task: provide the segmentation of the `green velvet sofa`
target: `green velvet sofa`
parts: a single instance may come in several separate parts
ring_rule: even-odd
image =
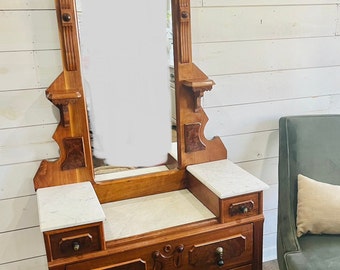
[[[279,121],[279,188],[278,215],[277,240],[277,254],[280,270],[307,269],[318,269],[322,270],[329,269],[340,270],[340,235],[334,234],[305,234],[298,238],[296,228],[297,202],[297,174],[303,174],[322,182],[338,185],[340,185],[340,115],[306,115],[302,116],[296,116],[282,117]],[[321,207],[328,207],[327,200],[319,202]]]

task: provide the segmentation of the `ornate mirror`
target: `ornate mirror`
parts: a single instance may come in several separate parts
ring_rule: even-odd
[[[59,146],[60,150],[60,159],[51,162],[44,160],[34,178],[35,188],[66,184],[87,181],[91,181],[96,187],[96,191],[102,194],[108,192],[108,187],[114,183],[119,192],[119,183],[123,184],[126,191],[126,185],[131,185],[135,189],[140,189],[142,194],[157,192],[157,188],[164,183],[168,190],[176,189],[185,184],[175,181],[168,181],[175,179],[183,179],[184,169],[188,165],[227,158],[227,151],[218,136],[208,141],[204,135],[204,129],[208,119],[201,105],[201,99],[205,91],[211,90],[214,84],[192,61],[191,44],[191,21],[190,0],[172,0],[172,14],[174,50],[174,70],[176,99],[177,153],[175,157],[170,156],[165,164],[169,170],[135,177],[131,176],[118,180],[99,183],[95,182],[91,146],[88,109],[82,76],[81,60],[78,23],[76,9],[75,0],[55,0],[63,65],[63,71],[46,91],[47,98],[59,108],[61,119],[53,137]],[[101,196],[102,200],[112,200],[112,196],[116,199],[122,196],[118,192],[114,195]],[[114,25],[109,28],[117,28],[124,32],[124,21],[119,25]],[[140,113],[140,109],[130,108],[134,114]],[[106,41],[96,40],[99,44]],[[106,35],[111,35],[109,30]],[[126,18],[131,21],[134,18]],[[100,8],[105,10],[105,6]]]

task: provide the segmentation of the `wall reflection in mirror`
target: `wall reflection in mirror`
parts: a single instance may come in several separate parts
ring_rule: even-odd
[[[120,2],[120,9],[115,8],[115,1],[103,0],[100,5],[93,0],[81,0],[81,10],[80,33],[83,85],[86,92],[91,134],[94,163],[97,173],[117,171],[138,167],[147,167],[165,163],[171,150],[171,141],[176,137],[176,133],[169,128],[175,126],[175,117],[174,88],[171,9],[169,1],[152,0],[147,2],[138,0]]]

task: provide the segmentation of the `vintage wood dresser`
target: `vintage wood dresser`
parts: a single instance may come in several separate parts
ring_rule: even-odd
[[[47,96],[60,110],[61,120],[54,137],[60,148],[60,158],[54,162],[43,161],[34,179],[38,202],[40,225],[44,238],[49,269],[54,270],[105,270],[126,270],[151,269],[156,270],[185,269],[262,270],[263,206],[263,191],[268,186],[227,159],[227,151],[218,136],[208,141],[204,136],[204,128],[208,119],[201,105],[201,99],[205,91],[211,90],[214,84],[192,61],[191,50],[190,0],[172,0],[175,69],[177,148],[175,153],[169,154],[168,162],[155,172],[146,173],[114,179],[109,175],[104,180],[94,176],[86,104],[81,78],[77,17],[74,0],[55,0],[63,62],[63,72],[47,90]]]

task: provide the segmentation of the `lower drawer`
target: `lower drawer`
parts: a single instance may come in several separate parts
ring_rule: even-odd
[[[248,263],[252,261],[253,251],[253,228],[252,224],[246,224],[234,228],[233,234],[224,238],[214,241],[197,244],[193,246],[189,253],[189,264],[195,267],[195,269],[229,269],[237,265]]]
[[[146,266],[145,262],[144,262],[140,260],[136,260],[134,261],[121,263],[112,265],[104,266],[98,268],[92,269],[95,270],[145,270],[147,269]],[[66,269],[67,270],[68,270],[67,266]]]
[[[252,270],[252,268],[253,270],[252,265],[247,265],[243,266],[231,269],[232,270]]]

